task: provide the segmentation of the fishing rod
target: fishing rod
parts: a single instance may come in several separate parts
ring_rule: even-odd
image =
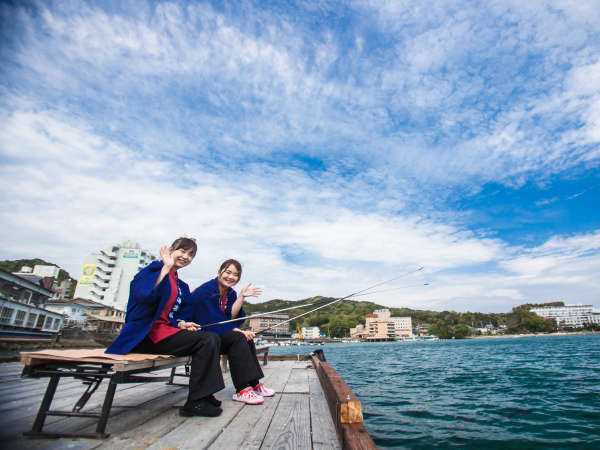
[[[238,317],[233,319],[212,323],[204,325],[200,325],[201,328],[204,328],[223,324],[254,318],[276,313],[289,310],[301,308],[313,305],[318,302],[309,303],[304,305],[294,306],[277,310],[262,313],[258,313],[243,317]]]
[[[431,284],[428,282],[424,282],[426,283],[406,286],[404,286],[393,288],[374,291],[355,295],[354,297],[357,297],[369,295],[377,293],[394,291],[395,290],[404,289],[414,287],[427,286]]]
[[[263,334],[266,331],[285,324],[291,322],[291,321],[309,314],[338,302],[345,300],[351,297],[356,296],[370,290],[383,284],[385,284],[400,278],[422,270],[424,267],[423,265],[415,270],[384,281],[380,282],[369,287],[356,292],[341,298],[336,299],[326,304],[304,313],[303,313],[285,321],[281,322],[256,332],[255,335]]]

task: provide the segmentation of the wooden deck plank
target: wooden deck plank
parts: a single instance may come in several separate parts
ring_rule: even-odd
[[[296,393],[309,394],[308,376],[307,373],[309,369],[303,368],[292,368],[290,376],[286,385],[283,392],[286,393]]]
[[[184,388],[177,386],[171,386],[161,383],[151,384],[145,383],[118,386],[109,420],[108,432],[110,432],[112,418],[122,412],[124,408],[135,406],[149,397],[164,395]],[[0,427],[0,437],[7,438],[23,432],[30,430],[40,405],[41,395],[37,403],[24,406],[16,410],[5,412],[3,416],[3,422],[10,426]],[[56,416],[50,416],[46,419],[44,431],[54,431],[71,432],[89,425],[95,419],[62,417]],[[84,390],[84,386],[81,386],[81,391],[74,395],[61,394],[58,390],[52,405],[52,410],[70,410],[76,401]],[[108,382],[104,382],[82,411],[99,413],[108,386]]]
[[[311,449],[309,405],[309,396],[302,394],[283,394],[276,410],[273,416],[273,419],[260,448],[263,449]]]
[[[310,396],[310,410],[312,437],[312,443],[313,449],[341,449],[341,446],[337,438],[335,426],[330,414],[329,408],[319,381],[313,371],[314,376],[309,376]]]
[[[186,401],[187,387],[167,385],[163,383],[144,383],[118,386],[107,429],[110,436],[107,440],[80,439],[71,438],[31,440],[23,438],[19,433],[30,429],[47,383],[47,378],[35,380],[38,397],[31,390],[22,392],[31,410],[15,414],[11,409],[4,409],[5,413],[21,417],[12,421],[13,434],[1,442],[14,449],[55,450],[67,448],[75,450],[109,449],[130,450],[153,449],[192,449],[209,448],[213,450],[229,449],[292,448],[340,449],[335,430],[317,375],[312,367],[312,363],[305,360],[272,361],[263,368],[265,385],[277,391],[275,397],[265,399],[265,404],[252,406],[232,401],[233,389],[229,373],[225,375],[227,388],[215,394],[223,403],[224,413],[216,418],[180,417],[178,409]],[[50,432],[95,432],[95,419],[57,417],[47,417],[44,430]],[[85,388],[79,380],[62,379],[51,409],[69,410]],[[108,383],[105,379],[84,410],[98,412]],[[156,371],[156,375],[165,376],[169,374],[169,369]],[[67,388],[67,380],[72,384],[60,394],[61,387]],[[32,381],[18,378],[22,382]],[[4,422],[4,413],[0,410]]]
[[[281,392],[285,386],[290,374],[291,366],[288,361],[267,366],[269,369],[263,368],[266,377],[263,380],[266,386],[276,390],[277,394],[273,397],[265,399],[265,403],[258,406],[245,406],[236,416],[208,448],[215,450],[227,449],[231,448],[258,449],[263,440],[277,406],[281,398]]]
[[[21,389],[15,389],[14,391],[0,394],[0,412],[11,410],[17,407],[21,407],[28,404],[40,404],[40,399],[45,393],[47,386],[47,378],[44,384],[23,390]],[[60,386],[60,390],[55,397],[56,399],[67,396],[73,398],[78,395],[80,396],[85,390],[86,386],[82,385],[81,381],[77,380],[73,383],[63,384],[61,379]]]
[[[148,447],[148,450],[161,450],[167,448],[176,448],[179,450],[187,450],[205,448],[216,439],[221,432],[232,420],[245,405],[239,402],[228,401],[226,399],[222,404],[223,412],[220,416],[212,418],[200,417],[194,417],[188,418],[177,427],[165,435],[153,444]],[[233,387],[229,386],[224,389],[226,395],[231,396],[235,391]]]
[[[215,395],[222,401],[223,414],[216,418],[205,418],[195,417],[187,419],[179,426],[172,430],[163,437],[151,445],[148,449],[177,448],[181,450],[203,448],[210,446],[214,448],[236,448],[229,446],[214,446],[214,442],[232,435],[239,435],[239,431],[235,427],[231,428],[231,423],[240,416],[245,417],[243,421],[247,423],[249,419],[256,416],[256,421],[265,414],[265,405],[247,405],[231,400],[235,390],[228,381],[227,387]],[[285,382],[277,381],[287,377],[290,369],[288,365],[281,367],[268,366],[264,368],[265,377],[264,381],[267,386],[273,386],[272,382],[283,387]]]
[[[0,437],[4,438],[13,434],[29,430],[39,409],[43,393],[42,391],[36,401],[30,399],[22,405],[17,408],[3,412],[3,424],[6,426],[0,427]],[[75,391],[75,395],[70,391],[62,391],[60,384],[51,407],[52,410],[70,410],[86,388],[80,382],[80,390]],[[90,400],[83,411],[89,411],[99,408],[103,400],[108,384],[109,383],[103,383]],[[117,387],[115,405],[119,404],[116,400],[124,396],[123,392],[133,389],[143,385],[137,384],[125,385]],[[64,417],[50,416],[46,420],[46,424],[50,424],[68,419]]]
[[[122,433],[113,432],[109,438],[103,442],[99,448],[104,450],[115,449],[123,450],[144,449],[158,441],[165,435],[181,425],[187,418],[179,416],[178,407],[185,402],[187,391],[181,394],[181,398],[171,399],[168,402],[163,399],[159,400],[165,408],[170,403],[172,404],[163,411],[158,413],[153,409],[147,408],[141,409],[142,414],[148,416],[146,420],[138,424],[133,423],[129,424],[130,420],[127,420],[128,429]],[[119,419],[119,428],[121,428],[121,419]]]

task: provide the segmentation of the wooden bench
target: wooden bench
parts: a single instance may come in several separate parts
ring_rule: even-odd
[[[185,364],[184,373],[178,372],[176,371],[177,367],[173,367],[169,379],[169,384],[180,385],[185,385],[183,384],[174,382],[174,377],[178,376],[181,377],[187,377],[189,378],[191,371],[189,364]],[[257,346],[256,349],[257,357],[262,354],[263,366],[267,366],[268,362],[270,345],[263,345],[261,346]],[[228,359],[227,355],[221,355],[221,369],[224,374],[228,371]]]
[[[124,383],[159,382],[172,381],[172,377],[141,376],[154,370],[172,368],[190,363],[191,357],[176,357],[169,355],[137,354],[117,355],[105,354],[103,349],[92,349],[88,350],[51,350],[21,353],[21,362],[24,366],[22,376],[35,378],[49,377],[49,381],[32,429],[24,435],[32,437],[72,437],[105,438],[109,436],[105,431],[117,385]],[[42,431],[47,416],[85,417],[98,419],[95,433],[50,433]],[[89,386],[77,401],[71,411],[62,411],[50,409],[59,382],[62,377],[70,377],[78,379]],[[81,412],[82,409],[104,379],[110,379],[100,413]]]

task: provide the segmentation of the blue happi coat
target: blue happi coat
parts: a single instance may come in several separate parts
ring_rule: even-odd
[[[131,283],[125,323],[117,339],[107,348],[106,353],[119,354],[125,354],[131,351],[137,344],[141,342],[148,333],[153,323],[160,315],[171,295],[171,284],[168,275],[164,277],[158,286],[154,287],[163,266],[163,262],[155,261],[139,272],[134,278]],[[189,285],[177,278],[178,296],[169,314],[169,318],[172,326],[177,327],[176,316],[183,302],[190,297]]]
[[[179,319],[195,322],[201,326],[208,324],[227,320],[231,319],[231,311],[233,303],[237,300],[237,295],[236,291],[230,288],[228,291],[225,312],[221,308],[221,303],[217,277],[198,287],[190,296],[185,298],[183,307],[176,316]],[[242,307],[238,316],[240,320],[225,324],[202,328],[202,331],[217,333],[220,336],[242,325],[245,319],[246,314]]]

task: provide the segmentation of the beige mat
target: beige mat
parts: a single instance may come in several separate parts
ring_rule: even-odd
[[[25,364],[34,359],[39,360],[49,359],[52,360],[77,361],[86,362],[113,362],[132,362],[152,360],[175,358],[170,355],[132,353],[124,355],[110,354],[105,353],[105,348],[97,349],[77,349],[57,350],[51,349],[32,352],[21,352],[21,361]]]

